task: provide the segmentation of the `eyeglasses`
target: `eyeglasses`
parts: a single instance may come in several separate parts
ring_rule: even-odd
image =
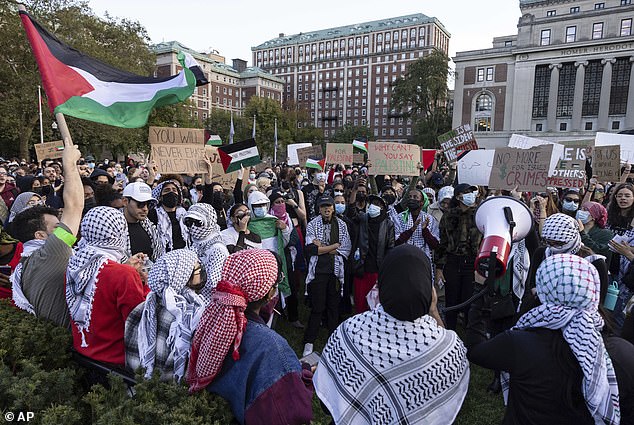
[[[189,217],[188,217],[183,220],[183,221],[186,227],[190,227],[194,226],[198,227],[202,227],[203,225],[202,221]]]
[[[577,204],[580,202],[578,199],[566,198],[564,198],[564,201],[567,202],[571,202]]]
[[[7,172],[0,171],[0,176],[7,176]]]
[[[139,202],[141,201],[134,200],[137,205],[138,208],[142,208],[149,207],[149,201]]]

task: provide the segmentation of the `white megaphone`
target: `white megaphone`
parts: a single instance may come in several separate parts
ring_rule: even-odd
[[[532,215],[528,207],[520,201],[512,197],[506,196],[495,196],[487,199],[480,204],[475,213],[476,226],[484,236],[475,263],[475,270],[484,277],[489,277],[492,271],[496,279],[505,275],[511,249],[511,243],[519,241],[526,237],[533,225]]]

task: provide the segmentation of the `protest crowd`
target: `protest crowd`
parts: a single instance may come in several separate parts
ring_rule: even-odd
[[[0,294],[22,309],[70,330],[75,354],[132,377],[140,367],[145,378],[158,374],[161,380],[189,385],[190,392],[209,391],[226,398],[238,423],[299,424],[311,422],[313,392],[335,423],[423,423],[448,424],[454,421],[467,394],[470,375],[469,362],[491,369],[491,392],[503,394],[507,402],[504,423],[634,423],[634,186],[626,165],[618,182],[603,182],[591,177],[581,189],[547,187],[535,193],[491,189],[457,182],[456,161],[448,162],[439,150],[430,166],[419,165],[420,176],[370,175],[371,163],[310,168],[280,164],[241,168],[232,186],[213,181],[211,159],[205,159],[209,172],[199,175],[159,174],[155,163],[119,162],[82,155],[75,146],[67,145],[61,159],[32,162],[0,159],[0,216],[2,220]],[[479,203],[496,196],[512,197],[528,206],[533,221],[529,234],[512,246],[507,267],[485,298],[459,306],[487,284],[473,266],[484,236],[474,220]],[[303,335],[304,348],[301,360],[274,327],[282,319]],[[322,326],[330,337],[325,347],[314,345]],[[104,372],[94,371],[93,382],[107,382]],[[308,306],[308,317],[299,317],[302,302]]]

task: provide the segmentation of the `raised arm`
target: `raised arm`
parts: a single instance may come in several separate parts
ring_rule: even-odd
[[[80,158],[81,154],[77,146],[73,144],[70,136],[64,138],[64,150],[62,158],[63,170],[65,178],[65,186],[63,194],[64,208],[61,218],[61,222],[65,224],[74,236],[77,236],[84,206],[84,197],[82,184],[80,174],[77,166],[77,162]]]

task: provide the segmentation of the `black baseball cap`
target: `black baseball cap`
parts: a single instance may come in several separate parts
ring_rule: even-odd
[[[329,205],[334,206],[334,200],[331,196],[327,195],[325,195],[318,198],[317,202],[317,206],[320,207],[325,205]]]

